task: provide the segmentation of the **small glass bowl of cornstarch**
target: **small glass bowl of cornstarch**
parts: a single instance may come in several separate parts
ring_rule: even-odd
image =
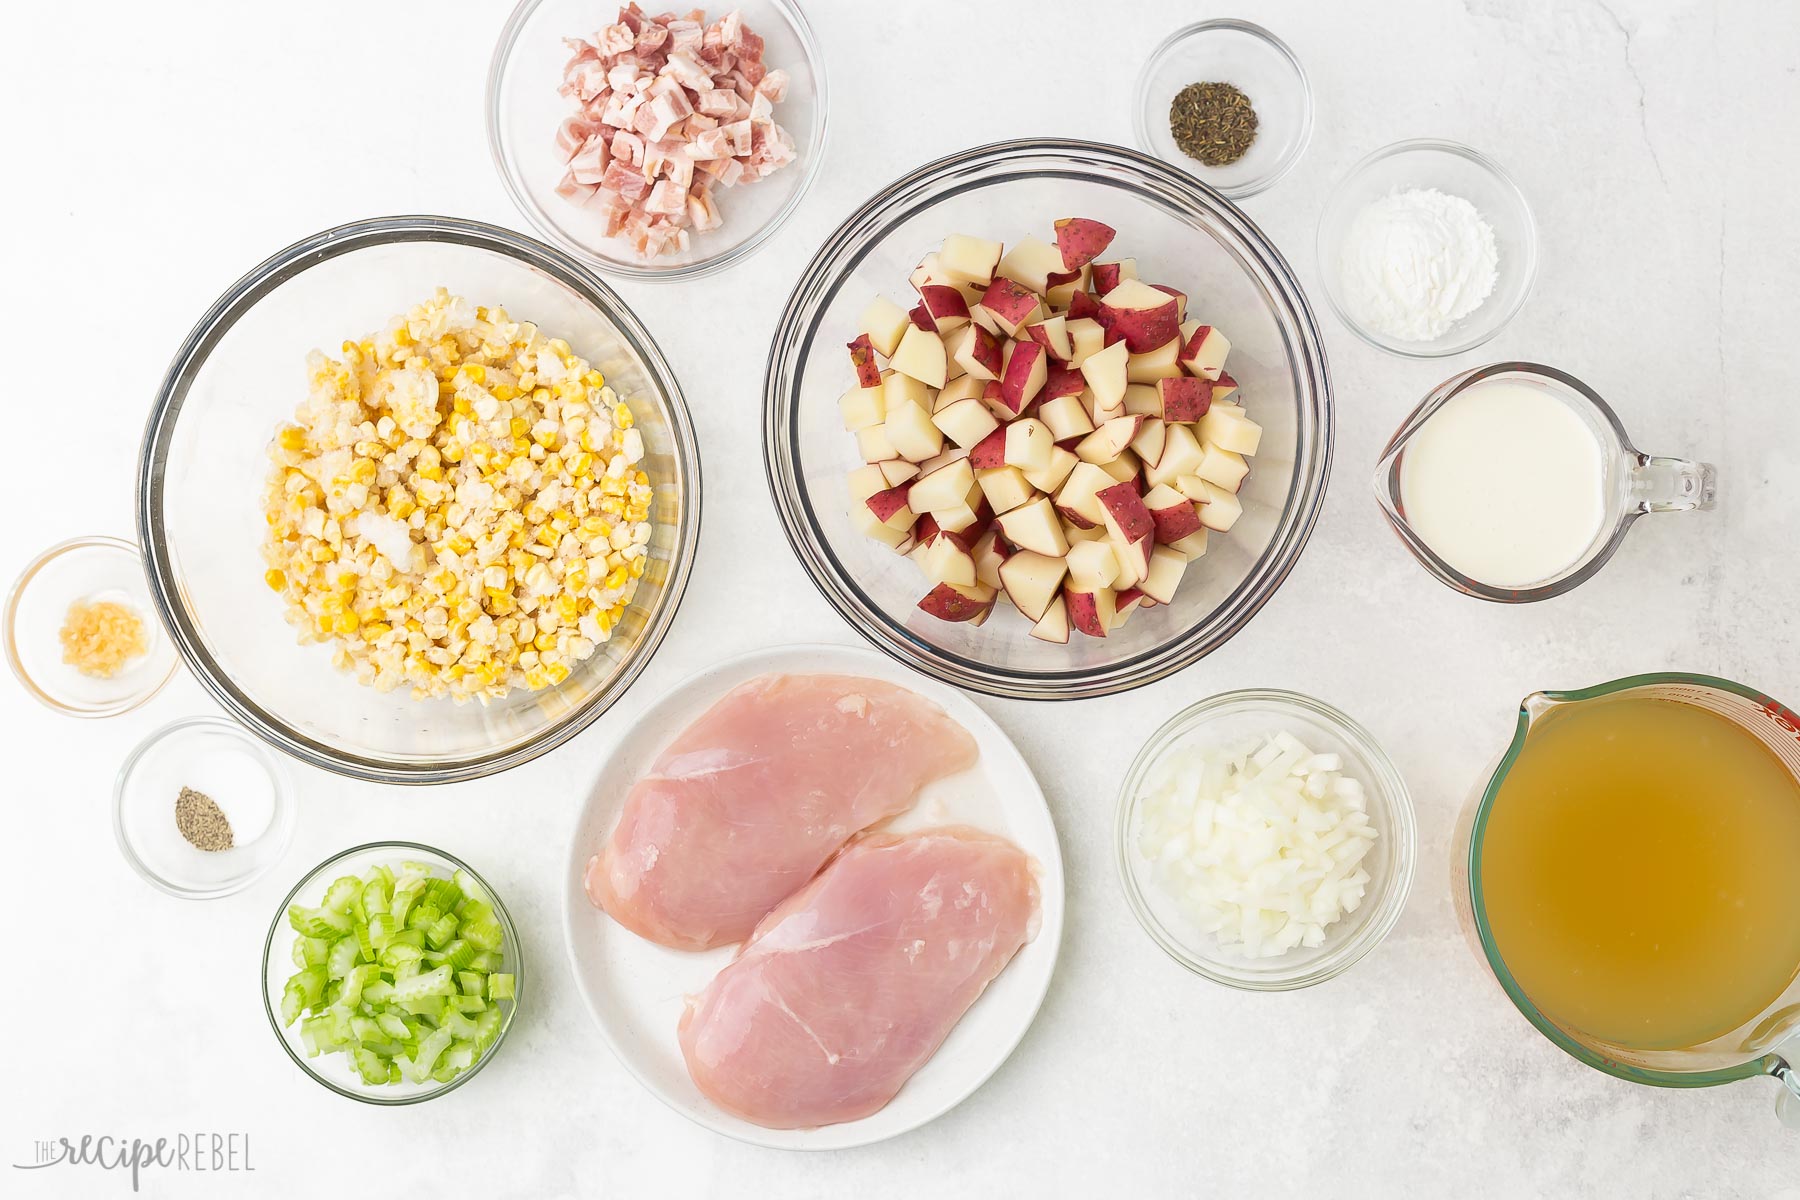
[[[1253,689],[1212,696],[1180,711],[1151,736],[1129,769],[1119,796],[1115,849],[1125,894],[1142,927],[1176,962],[1215,982],[1250,991],[1289,991],[1332,979],[1368,954],[1396,924],[1410,890],[1416,852],[1416,823],[1406,784],[1372,735],[1350,717],[1322,701],[1288,691]]]
[[[1320,274],[1331,309],[1356,335],[1380,349],[1405,357],[1434,358],[1465,352],[1493,338],[1521,308],[1535,279],[1538,240],[1533,214],[1520,188],[1498,164],[1470,148],[1448,141],[1418,139],[1392,144],[1364,158],[1336,185],[1323,210],[1316,239]]]

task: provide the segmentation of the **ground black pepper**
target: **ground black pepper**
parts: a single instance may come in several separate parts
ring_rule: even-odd
[[[202,851],[217,852],[232,849],[234,842],[232,830],[224,814],[215,801],[203,793],[184,787],[175,801],[175,817],[178,830],[187,841]]]
[[[1209,167],[1225,166],[1240,160],[1257,136],[1258,118],[1249,98],[1234,85],[1224,82],[1195,82],[1177,93],[1170,107],[1171,133],[1182,152]]]

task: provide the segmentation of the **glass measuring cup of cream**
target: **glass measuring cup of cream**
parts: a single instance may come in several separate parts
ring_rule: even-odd
[[[1440,581],[1469,595],[1506,604],[1536,601],[1562,594],[1594,575],[1616,551],[1630,525],[1642,514],[1710,508],[1716,482],[1712,466],[1683,459],[1645,455],[1634,448],[1614,412],[1592,389],[1563,371],[1533,363],[1506,362],[1470,370],[1439,385],[1409,416],[1384,451],[1375,476],[1377,499],[1405,545]]]

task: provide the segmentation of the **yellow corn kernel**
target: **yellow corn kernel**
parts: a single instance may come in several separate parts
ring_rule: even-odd
[[[629,572],[632,578],[641,578],[644,573],[647,561],[646,557],[641,556],[632,560],[629,567]]]
[[[565,586],[575,592],[579,592],[587,588],[588,578],[585,563],[579,563],[570,567],[564,578]]]
[[[468,554],[473,548],[473,543],[466,535],[458,533],[450,536],[446,541],[447,547],[453,552],[459,555]]]
[[[331,546],[321,543],[312,548],[310,556],[314,562],[319,563],[332,562],[337,555]]]
[[[558,448],[558,436],[552,429],[539,432],[534,432],[531,439],[547,450],[553,450]]]
[[[605,581],[605,586],[608,590],[621,589],[629,578],[628,568],[618,568],[609,573]]]
[[[378,470],[376,462],[366,456],[358,459],[352,464],[349,477],[352,482],[366,486],[374,484]]]
[[[564,592],[557,597],[554,607],[557,615],[563,623],[573,624],[578,618],[580,614],[577,598],[568,592]]]
[[[343,612],[336,617],[333,623],[335,631],[340,634],[349,634],[355,632],[361,622],[353,612]]]
[[[363,624],[361,633],[363,640],[367,643],[373,643],[391,630],[391,626],[381,622]]]
[[[556,638],[554,634],[546,632],[538,634],[532,643],[533,648],[542,653],[555,650]]]
[[[297,427],[290,426],[281,430],[278,436],[278,443],[283,450],[298,451],[305,449],[306,445],[306,436],[305,431]]]
[[[558,684],[568,677],[570,673],[570,668],[566,663],[557,663],[549,664],[543,669],[551,685]]]
[[[620,401],[614,406],[613,415],[613,422],[616,428],[622,430],[631,428],[634,424],[634,418],[626,402]]]
[[[478,384],[485,383],[486,378],[485,367],[479,364],[465,364],[461,368],[459,373],[472,382]]]
[[[473,405],[467,397],[457,396],[452,403],[453,412],[460,415],[469,416],[473,415]]]
[[[464,456],[463,448],[454,444],[445,446],[442,455],[444,461],[454,464],[460,463]],[[441,479],[441,472],[436,478]]]
[[[530,425],[523,417],[513,417],[509,424],[510,435],[514,438],[524,437],[529,431]]]
[[[496,399],[503,402],[509,402],[515,399],[519,394],[518,388],[511,384],[502,383],[493,389],[493,393]]]
[[[264,574],[265,583],[273,590],[279,592],[285,589],[287,582],[285,573],[278,569],[271,569]]]

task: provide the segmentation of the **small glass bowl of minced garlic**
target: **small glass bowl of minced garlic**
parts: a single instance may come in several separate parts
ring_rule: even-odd
[[[1305,72],[1291,50],[1270,32],[1246,21],[1222,18],[1189,26],[1172,33],[1150,56],[1139,75],[1133,106],[1137,146],[1234,200],[1263,191],[1288,174],[1310,141],[1313,119],[1311,90]]]
[[[37,700],[61,714],[82,717],[107,717],[133,710],[158,692],[174,673],[178,655],[159,624],[146,588],[144,568],[136,545],[117,538],[94,536],[65,541],[43,552],[23,569],[7,597],[4,618],[4,639],[8,663],[19,683]]]
[[[126,758],[115,784],[114,826],[124,858],[148,882],[173,896],[208,900],[244,890],[281,860],[295,827],[292,785],[285,762],[236,723],[221,717],[192,717],[170,724],[150,736]]]

